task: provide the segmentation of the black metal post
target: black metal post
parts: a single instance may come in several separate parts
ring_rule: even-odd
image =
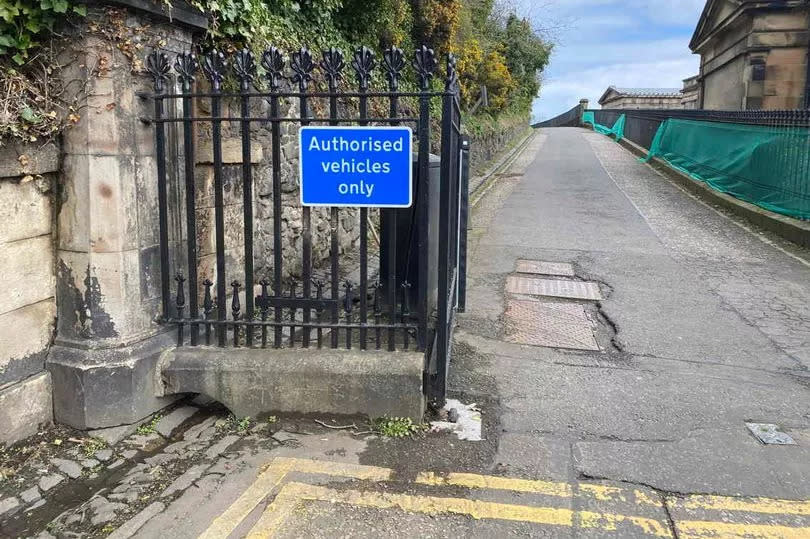
[[[166,321],[171,317],[170,308],[170,282],[168,226],[168,212],[166,162],[165,131],[164,125],[161,121],[164,116],[164,100],[165,86],[170,68],[167,55],[155,50],[147,58],[147,69],[153,77],[155,94],[155,131],[159,219],[159,233],[161,268],[161,294],[162,320]]]
[[[470,220],[469,195],[469,178],[470,168],[469,164],[470,148],[470,138],[466,135],[461,138],[461,177],[460,208],[459,212],[460,218],[458,234],[459,235],[458,272],[458,312],[466,312],[466,307],[467,261],[467,240]]]
[[[243,49],[236,54],[234,62],[234,69],[240,82],[241,98],[241,113],[242,117],[241,126],[243,199],[245,276],[245,317],[252,322],[254,315],[254,261],[253,238],[254,227],[253,206],[253,187],[251,153],[250,117],[250,98],[248,94],[251,88],[256,68],[253,54],[247,49]],[[249,324],[246,328],[246,346],[251,347],[253,343],[253,327]]]
[[[291,63],[294,73],[292,80],[297,83],[301,94],[299,98],[301,123],[302,127],[309,124],[306,120],[309,116],[308,99],[306,93],[314,65],[310,51],[303,47],[293,54]],[[302,241],[303,245],[302,262],[303,297],[307,299],[311,299],[312,271],[312,246],[311,223],[311,210],[310,206],[303,206],[302,211]],[[310,339],[310,330],[311,312],[310,307],[303,307],[302,338],[303,347],[308,348]]]
[[[282,294],[282,268],[283,260],[282,253],[281,228],[282,206],[281,180],[280,121],[274,119],[271,123],[272,155],[273,236],[273,275],[273,289],[275,298],[280,298]],[[270,47],[262,55],[262,65],[265,70],[270,90],[270,113],[272,118],[280,117],[279,92],[283,77],[284,61],[281,51],[275,47]],[[282,308],[277,305],[274,310],[274,319],[277,324],[274,329],[274,347],[279,349],[282,345]]]
[[[413,63],[419,77],[421,93],[419,100],[419,106],[420,110],[418,128],[418,180],[417,221],[418,225],[417,252],[421,253],[418,274],[418,319],[419,326],[417,338],[419,350],[427,350],[428,346],[429,291],[430,283],[428,254],[430,241],[429,234],[429,166],[431,129],[430,128],[430,94],[431,80],[436,67],[435,56],[433,50],[423,46],[416,51]]]
[[[224,56],[221,52],[214,50],[204,57],[203,69],[211,84],[212,145],[213,149],[214,172],[216,269],[217,276],[216,287],[217,319],[221,321],[227,321],[225,249],[225,243],[223,167],[221,141],[221,86],[224,75],[225,61]],[[226,324],[217,324],[218,345],[225,347],[227,328]]]
[[[182,100],[183,116],[185,187],[186,193],[187,261],[188,265],[189,315],[191,319],[196,319],[199,315],[197,280],[198,275],[197,262],[196,196],[195,165],[194,132],[192,122],[192,100],[191,93],[198,62],[194,53],[184,53],[177,55],[174,66],[181,84],[183,96]],[[193,347],[198,344],[199,326],[194,323],[190,323],[190,343]]]
[[[326,75],[329,91],[329,107],[330,125],[338,125],[338,103],[337,98],[338,82],[342,77],[342,71],[345,66],[343,53],[337,49],[331,48],[323,52],[323,58],[320,65]],[[330,212],[330,269],[331,279],[330,286],[333,305],[331,314],[332,322],[336,326],[339,322],[339,310],[338,303],[340,291],[339,280],[339,211],[338,207],[331,207]],[[331,348],[338,348],[338,338],[337,326],[331,332]]]
[[[366,327],[368,319],[368,208],[362,207],[360,211],[360,283],[359,287],[360,301],[360,348],[365,350],[367,343],[367,332]],[[364,126],[369,124],[366,120],[368,116],[368,100],[367,96],[369,80],[375,63],[374,55],[371,50],[363,46],[355,51],[352,66],[356,72],[360,95],[359,100],[359,125]]]

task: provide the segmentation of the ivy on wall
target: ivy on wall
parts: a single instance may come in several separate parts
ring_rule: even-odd
[[[39,40],[42,35],[53,31],[56,23],[69,15],[85,16],[86,12],[85,6],[64,0],[0,0],[0,56],[8,56],[16,65],[23,65],[28,58],[31,50],[40,45]]]

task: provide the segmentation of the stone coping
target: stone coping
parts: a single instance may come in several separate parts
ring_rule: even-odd
[[[59,148],[54,142],[40,143],[27,143],[7,141],[0,146],[0,181],[5,178],[17,178],[32,175],[40,175],[57,171],[59,167]]]

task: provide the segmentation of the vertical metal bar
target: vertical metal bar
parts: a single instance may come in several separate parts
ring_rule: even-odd
[[[410,293],[411,285],[408,281],[404,281],[401,286],[403,296],[401,306],[401,321],[403,325],[403,350],[409,350],[409,329],[405,325],[409,323],[411,314],[410,309]]]
[[[275,119],[271,123],[272,161],[273,220],[273,287],[274,297],[280,298],[282,294],[282,253],[281,230],[282,205],[281,194],[281,177],[280,122],[276,119],[280,117],[279,92],[284,75],[284,68],[285,62],[281,51],[275,47],[270,47],[262,55],[262,67],[264,68],[270,91],[270,116]],[[282,345],[282,308],[277,305],[274,310],[274,320],[276,324],[274,332],[274,347],[279,349]]]
[[[254,260],[253,237],[254,227],[253,204],[253,187],[251,153],[250,118],[250,100],[249,93],[255,71],[255,65],[253,55],[248,49],[243,49],[235,55],[234,69],[240,81],[241,99],[241,117],[242,167],[243,195],[245,278],[245,316],[248,321],[252,321],[254,317]],[[253,326],[249,324],[246,328],[246,346],[250,347],[253,343]]]
[[[303,297],[310,300],[311,294],[312,268],[312,245],[311,222],[311,208],[305,205],[302,209],[302,236],[303,246],[302,263]],[[310,332],[311,328],[309,326],[311,314],[310,308],[303,308],[303,323],[302,327],[303,337],[303,347],[308,349],[310,342]],[[308,101],[306,96],[300,96],[301,122],[302,127],[308,124],[305,120],[309,115]]]
[[[210,321],[213,309],[213,303],[211,295],[211,287],[213,286],[213,282],[209,279],[205,279],[203,283],[205,289],[204,291],[203,310],[206,321],[205,328],[205,341],[206,345],[211,345],[211,324],[207,322]]]
[[[305,118],[309,118],[308,98],[305,94],[309,83],[314,65],[310,51],[303,47],[292,56],[292,66],[294,73],[292,80],[297,83],[301,96],[299,97],[301,126],[309,125]],[[302,240],[303,244],[302,263],[303,295],[305,299],[311,299],[312,261],[311,208],[305,205],[302,209]],[[309,347],[311,327],[309,325],[311,318],[311,311],[309,307],[303,307],[302,339],[304,348]]]
[[[233,290],[232,293],[232,302],[231,306],[233,319],[233,343],[234,347],[239,347],[240,339],[239,341],[240,328],[239,324],[241,307],[240,302],[239,293],[241,285],[238,281],[233,281],[231,284]]]
[[[417,302],[418,322],[417,342],[420,350],[426,350],[428,342],[429,292],[431,279],[429,273],[429,255],[430,249],[429,226],[430,215],[429,208],[429,192],[430,188],[429,167],[431,130],[430,125],[430,98],[431,81],[436,65],[434,52],[423,45],[416,53],[413,64],[417,71],[420,82],[418,137],[418,196],[416,212],[417,230],[417,247],[416,252],[420,253],[417,284],[418,296]]]
[[[294,347],[295,338],[295,334],[296,324],[295,326],[297,309],[291,306],[289,310],[290,323],[289,344],[290,349]],[[290,299],[295,300],[297,294],[296,289],[297,287],[294,281],[290,283]]]
[[[273,290],[276,298],[280,298],[282,294],[282,272],[283,266],[281,229],[282,215],[282,200],[281,183],[280,122],[276,120],[272,122],[271,128],[272,148],[273,221],[273,253],[274,257],[273,274]],[[275,91],[271,96],[270,101],[271,117],[276,118],[280,117],[279,96]],[[276,325],[274,335],[274,348],[280,348],[282,344],[282,326]],[[282,321],[282,308],[277,305],[274,310],[274,320],[278,324]]]
[[[467,240],[469,221],[469,171],[470,139],[466,135],[462,137],[462,148],[460,210],[459,214],[460,218],[459,226],[458,287],[458,312],[466,312],[467,256]]]
[[[387,244],[388,251],[380,254],[380,263],[382,267],[383,256],[387,256],[386,264],[388,269],[386,288],[387,288],[388,316],[389,322],[392,326],[397,323],[397,275],[398,271],[397,254],[397,222],[399,211],[395,209],[385,209],[386,217],[386,229],[380,232],[387,238]],[[389,90],[392,94],[389,99],[389,118],[395,118],[399,116],[399,98],[397,94],[401,73],[405,66],[405,59],[403,51],[395,46],[384,52],[383,58],[389,85]],[[388,331],[388,351],[396,351],[396,329],[392,327]],[[400,125],[398,121],[392,120],[390,125]],[[407,280],[408,276],[402,276],[403,280]]]
[[[360,348],[365,349],[367,345],[368,299],[368,208],[362,207],[360,211],[360,311]],[[368,91],[370,76],[375,63],[374,56],[371,50],[364,46],[355,51],[352,66],[356,72],[360,95],[359,100],[359,125],[363,126],[368,125],[368,97],[364,94]]]
[[[366,348],[367,334],[366,326],[368,321],[368,212],[368,208],[362,207],[360,210],[360,318],[361,328],[359,333],[361,350]],[[367,115],[367,97],[361,95],[359,113],[361,118],[360,125],[367,125],[368,122],[362,121]],[[365,89],[360,91],[365,93]]]
[[[156,153],[158,190],[159,224],[160,257],[161,261],[161,294],[162,316],[163,321],[170,319],[170,283],[168,221],[168,204],[167,187],[165,127],[163,122],[157,121],[155,125]],[[155,118],[160,121],[164,116],[164,98],[160,95],[155,95]],[[157,94],[163,93],[164,89],[161,79],[155,79],[161,83],[155,85]]]
[[[217,279],[216,288],[217,318],[220,323],[217,325],[218,345],[224,347],[226,343],[227,324],[226,281],[224,225],[224,195],[221,138],[221,86],[224,75],[225,59],[222,53],[214,50],[204,58],[203,69],[211,82],[211,90],[212,138],[214,169],[216,267]]]
[[[316,300],[323,300],[323,291],[324,283],[319,280],[316,284]],[[317,347],[320,349],[323,343],[323,328],[319,326],[316,331],[317,339]],[[321,324],[323,320],[323,309],[320,305],[316,310],[316,317],[318,324]]]
[[[375,330],[375,348],[379,351],[381,348],[381,328],[379,327],[381,322],[381,307],[380,303],[381,287],[381,283],[378,282],[373,285],[374,292],[373,307]]]
[[[183,95],[182,102],[183,115],[184,157],[186,201],[186,207],[188,286],[189,315],[191,319],[199,318],[197,252],[195,160],[194,135],[191,91],[195,73],[198,67],[198,62],[195,55],[191,53],[184,53],[177,56],[175,62],[175,69],[178,73]],[[198,344],[199,328],[198,324],[190,323],[190,343],[193,347]]]
[[[183,345],[184,337],[184,325],[183,320],[185,302],[184,287],[185,278],[183,277],[182,273],[178,273],[175,278],[177,285],[176,305],[178,322],[177,329],[178,332],[177,337],[177,346],[179,347]]]
[[[346,349],[352,349],[352,328],[349,326],[352,322],[353,298],[353,290],[351,282],[347,281],[344,285],[345,290],[344,309],[346,316],[346,321],[347,325],[346,332]]]
[[[331,331],[331,348],[338,348],[338,326],[340,319],[338,303],[340,291],[339,278],[339,211],[338,207],[331,207],[330,212],[330,271],[331,277],[330,281],[331,298],[334,302],[331,314],[331,321],[334,326]],[[338,82],[342,77],[342,73],[345,63],[342,52],[335,48],[331,48],[323,52],[323,58],[320,64],[325,73],[328,82],[329,92],[329,114],[330,120],[329,125],[333,126],[338,125],[338,102],[337,98]]]
[[[268,318],[269,306],[269,292],[268,290],[270,283],[267,279],[262,279],[260,283],[261,287],[261,303],[260,307],[261,313],[261,319],[264,323]],[[262,348],[266,348],[267,344],[267,326],[263,324],[262,329],[261,343]]]

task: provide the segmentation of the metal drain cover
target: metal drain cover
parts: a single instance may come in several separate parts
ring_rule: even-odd
[[[582,305],[567,303],[544,302],[535,300],[513,298],[509,300],[505,314],[507,333],[506,338],[508,342],[547,347],[598,351],[599,347],[594,336],[592,325]]]
[[[597,301],[603,299],[598,283],[577,281],[547,279],[543,279],[510,275],[507,280],[506,287],[507,292],[517,294],[534,295]]]
[[[569,263],[548,262],[532,260],[521,260],[517,262],[516,272],[520,273],[542,275],[550,275],[570,277],[575,277],[573,265]]]
[[[746,426],[752,433],[758,439],[764,444],[769,445],[796,445],[796,443],[790,435],[781,431],[779,426],[774,424],[754,423],[750,423],[746,422]]]

